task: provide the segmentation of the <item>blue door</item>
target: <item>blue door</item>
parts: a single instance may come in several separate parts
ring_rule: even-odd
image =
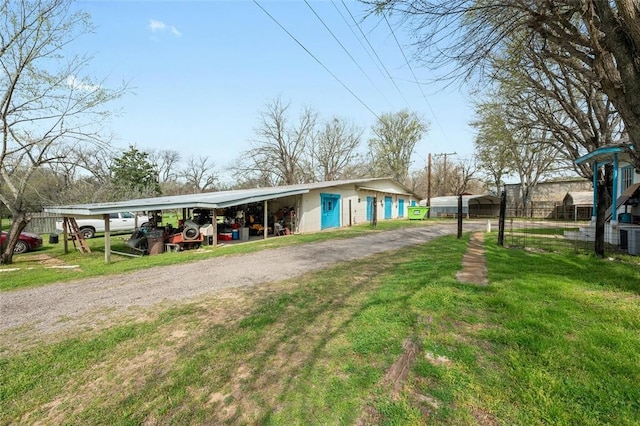
[[[320,194],[321,198],[321,229],[340,227],[340,210],[339,206],[340,200],[340,194]]]
[[[387,219],[391,219],[392,217],[392,197],[388,196],[385,196],[385,207],[385,214],[384,218]]]
[[[370,222],[373,218],[373,209],[374,197],[370,196],[367,196],[366,200],[367,204],[366,209],[366,220]]]
[[[398,217],[404,217],[404,206],[405,200],[403,199],[399,199],[398,202]]]

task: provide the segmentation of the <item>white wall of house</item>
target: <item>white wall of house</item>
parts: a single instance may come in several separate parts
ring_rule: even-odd
[[[384,197],[389,195],[392,199],[392,220],[401,217],[407,217],[407,208],[415,198],[410,195],[399,193],[404,192],[404,188],[395,185],[391,182],[382,181],[365,188],[358,188],[354,185],[348,187],[342,186],[330,187],[319,189],[314,189],[302,196],[300,211],[299,232],[304,233],[316,232],[321,230],[322,221],[321,202],[321,194],[340,194],[340,227],[349,226],[351,217],[351,224],[355,225],[367,222],[366,214],[367,210],[367,197],[377,197],[377,221],[384,221]],[[402,213],[399,212],[399,200],[404,200],[404,205]]]

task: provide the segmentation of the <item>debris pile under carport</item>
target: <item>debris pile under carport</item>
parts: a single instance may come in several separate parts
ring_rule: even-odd
[[[187,220],[178,229],[169,224],[163,228],[148,229],[142,228],[135,230],[126,244],[131,248],[140,254],[144,254],[153,255],[162,253],[164,251],[181,251],[187,249],[199,248],[204,240],[204,237],[200,229],[200,225],[193,221]]]

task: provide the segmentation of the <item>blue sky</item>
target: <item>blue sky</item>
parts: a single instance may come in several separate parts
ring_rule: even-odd
[[[225,169],[244,151],[250,148],[259,113],[267,103],[278,97],[291,103],[291,118],[295,119],[303,106],[314,107],[322,121],[336,116],[351,121],[364,129],[364,148],[376,118],[369,108],[377,115],[409,108],[430,124],[430,130],[416,148],[413,168],[424,167],[428,153],[456,152],[462,157],[469,157],[473,150],[472,109],[463,89],[432,83],[437,75],[412,61],[412,68],[422,85],[420,90],[402,53],[412,60],[411,40],[407,32],[394,27],[394,34],[384,20],[374,16],[360,22],[364,14],[364,7],[356,1],[310,1],[311,9],[303,0],[289,1],[260,0],[259,4],[271,15],[363,102],[358,100],[252,1],[79,1],[78,7],[90,13],[97,28],[94,33],[80,38],[74,47],[93,56],[88,73],[97,78],[106,77],[105,85],[116,85],[123,80],[129,82],[132,91],[112,105],[121,110],[121,115],[113,118],[109,127],[116,137],[114,145],[124,147],[133,144],[142,149],[172,149],[180,151],[184,160],[193,155],[205,155],[212,159],[225,182],[231,182]],[[314,14],[312,7],[356,61],[357,66]],[[368,45],[351,19],[350,11],[376,52],[367,51]],[[379,57],[393,79],[389,78],[375,56]],[[403,45],[403,52],[398,48],[393,33]]]

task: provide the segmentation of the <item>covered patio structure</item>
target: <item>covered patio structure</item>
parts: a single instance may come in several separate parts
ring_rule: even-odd
[[[213,245],[217,244],[217,218],[216,210],[253,203],[263,203],[263,210],[264,214],[263,223],[268,223],[268,201],[278,198],[296,196],[309,192],[308,188],[274,187],[248,190],[229,191],[195,194],[149,198],[103,203],[45,207],[45,212],[60,215],[64,218],[74,218],[78,216],[85,216],[102,217],[105,224],[105,262],[109,263],[111,254],[111,232],[109,228],[109,214],[127,211],[138,212],[143,211],[148,212],[170,210],[205,209],[212,211]],[[262,237],[267,238],[268,231],[265,225]],[[67,238],[64,238],[66,252]]]
[[[462,214],[468,218],[475,217],[495,217],[499,216],[500,202],[500,197],[485,194],[483,195],[462,195]],[[458,212],[458,200],[459,196],[443,196],[439,197],[431,198],[430,203],[430,207],[431,217],[456,217]]]

